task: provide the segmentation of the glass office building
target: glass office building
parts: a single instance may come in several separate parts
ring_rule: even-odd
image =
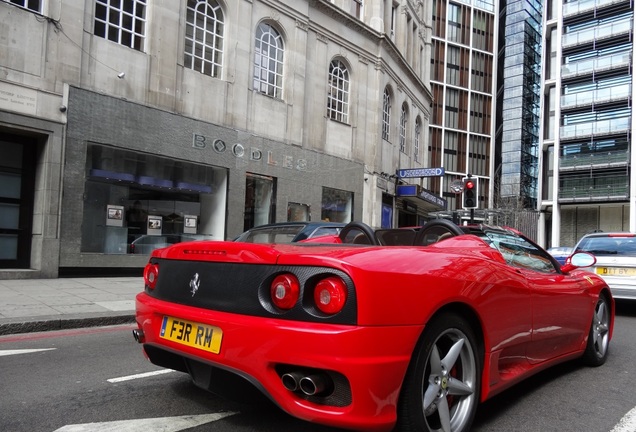
[[[514,0],[500,3],[499,50],[497,72],[497,119],[494,184],[495,208],[503,210],[519,211],[525,209],[536,209],[537,201],[540,99],[541,69],[541,24],[542,2],[538,0]]]
[[[629,211],[634,202],[631,168],[634,164],[631,150],[633,59],[633,3],[628,0],[585,0],[565,2],[561,0],[546,1],[544,12],[544,41],[542,93],[540,207],[539,240],[546,246],[572,246],[582,235],[596,230],[609,231],[634,231],[636,227],[635,215]]]

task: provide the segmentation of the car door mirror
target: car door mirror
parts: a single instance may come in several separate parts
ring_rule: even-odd
[[[596,262],[596,257],[588,252],[577,252],[568,258],[565,264],[560,268],[564,272],[568,272],[574,269],[579,268],[583,268],[593,266]]]

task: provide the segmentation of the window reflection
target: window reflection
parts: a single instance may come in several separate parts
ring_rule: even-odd
[[[87,149],[86,178],[84,193],[81,251],[110,254],[149,253],[156,248],[183,241],[207,238],[224,239],[225,228],[227,169],[201,165],[100,145],[89,145]],[[197,221],[196,226],[185,227],[185,215]]]

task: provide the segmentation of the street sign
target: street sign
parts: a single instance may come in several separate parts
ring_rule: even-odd
[[[443,166],[438,168],[428,168],[406,169],[400,169],[396,170],[396,174],[398,178],[411,178],[426,177],[443,176],[445,172]]]

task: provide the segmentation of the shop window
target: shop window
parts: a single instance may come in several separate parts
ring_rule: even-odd
[[[321,220],[326,221],[347,223],[353,220],[353,193],[346,191],[324,187],[323,186]]]
[[[224,240],[225,228],[227,169],[212,167],[99,145],[89,145],[87,151],[86,174],[81,248],[82,252],[114,254],[146,254],[157,248],[183,241],[206,239]]]
[[[289,202],[287,212],[287,221],[310,221],[310,209],[309,205],[297,203]]]
[[[276,184],[276,179],[272,177],[264,176],[248,173],[246,177],[245,211],[244,212],[244,231],[260,225],[274,223]]]

